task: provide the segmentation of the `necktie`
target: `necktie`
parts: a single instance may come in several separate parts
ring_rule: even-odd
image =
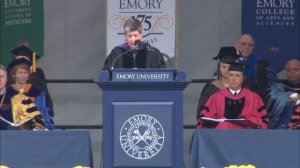
[[[233,92],[235,93],[232,95],[236,96],[237,94],[237,92]]]

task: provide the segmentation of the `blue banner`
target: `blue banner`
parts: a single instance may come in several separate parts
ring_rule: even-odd
[[[296,58],[300,59],[300,37],[299,30],[300,32],[299,22],[300,20],[299,15],[299,11],[300,5],[298,0],[242,0],[242,33],[250,34],[254,37],[255,43],[255,52],[260,55],[271,63],[275,67],[278,72],[284,69],[284,65],[289,59]]]

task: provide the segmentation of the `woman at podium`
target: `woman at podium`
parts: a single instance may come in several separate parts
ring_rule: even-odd
[[[132,18],[125,20],[124,26],[125,42],[113,48],[112,50],[106,59],[104,65],[103,70],[110,70],[114,68],[131,68],[135,69],[146,68],[165,68],[166,64],[163,56],[161,52],[157,49],[153,47],[146,43],[142,42],[142,32],[143,28],[141,23],[139,20]]]

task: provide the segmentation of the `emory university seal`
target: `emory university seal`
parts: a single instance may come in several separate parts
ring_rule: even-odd
[[[164,140],[164,133],[163,129],[161,125],[154,117],[147,115],[143,114],[139,114],[132,117],[127,120],[123,125],[120,132],[120,143],[122,148],[130,157],[141,160],[151,158],[155,156],[160,151],[163,146]]]

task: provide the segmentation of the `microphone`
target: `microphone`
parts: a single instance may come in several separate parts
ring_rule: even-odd
[[[143,45],[142,44],[141,40],[135,40],[134,45],[136,47],[134,47],[136,50],[134,50],[133,55],[133,69],[137,69],[136,64],[136,60],[137,50],[139,49],[141,49],[139,48]]]
[[[169,67],[170,65],[172,69],[174,66],[172,61],[171,60],[170,56],[160,51],[156,48],[151,46],[150,44],[146,42],[142,42],[141,46],[143,46],[147,49],[145,50],[155,50],[159,52],[162,56],[168,60],[169,64]]]
[[[113,61],[111,65],[111,69],[110,67],[111,70],[114,69],[114,66],[116,62],[121,56],[126,55],[130,57],[134,56],[133,57],[133,68],[136,69],[136,59],[137,51],[141,48],[142,44],[143,43],[139,40],[136,40],[134,44],[134,47],[133,47],[126,51],[118,55]],[[127,53],[132,52],[133,52],[133,55],[132,56]]]
[[[142,41],[140,40],[136,40],[134,43],[134,45],[136,49],[140,49],[140,48],[142,45]]]
[[[117,56],[116,57],[113,61],[111,65],[111,69],[110,67],[111,70],[114,69],[114,66],[116,62],[121,56],[126,55],[130,57],[133,57],[127,53],[137,50],[135,47],[132,48],[122,53]]]
[[[121,56],[126,55],[130,57],[133,57],[133,69],[137,69],[136,66],[136,59],[137,51],[142,49],[149,50],[155,50],[163,57],[167,59],[169,63],[169,67],[173,68],[174,66],[172,61],[171,60],[170,56],[167,55],[167,54],[160,52],[157,48],[153,47],[148,43],[147,42],[143,42],[140,40],[136,40],[133,47],[126,51],[122,53],[115,57],[115,58],[112,63],[110,68],[111,70],[115,68],[114,67],[117,61]],[[132,52],[134,53],[131,55],[127,53]]]

